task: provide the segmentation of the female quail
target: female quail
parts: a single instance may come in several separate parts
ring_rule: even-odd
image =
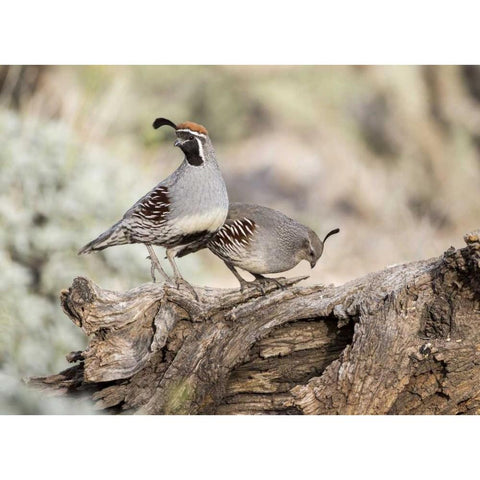
[[[273,282],[281,286],[276,279],[264,277],[263,274],[283,272],[291,269],[297,265],[301,260],[307,260],[313,269],[323,252],[325,240],[330,236],[339,232],[338,228],[330,231],[322,242],[315,232],[278,211],[263,206],[239,203],[231,203],[227,219],[222,227],[209,242],[207,246],[212,252],[223,260],[239,281],[242,289],[250,283],[243,279],[234,267],[238,267],[254,275],[256,283],[264,283]],[[196,250],[194,246],[183,248],[178,254],[179,258]]]

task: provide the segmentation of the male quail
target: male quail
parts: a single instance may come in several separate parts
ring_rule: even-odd
[[[249,283],[235,270],[236,266],[254,275],[256,283],[264,283],[273,282],[281,286],[277,279],[264,277],[262,274],[283,272],[292,269],[302,260],[307,260],[313,269],[323,252],[325,240],[330,236],[339,232],[338,228],[330,231],[322,242],[315,232],[278,211],[263,206],[239,203],[231,203],[227,219],[222,227],[209,242],[207,246],[215,254],[222,259],[239,281],[242,290]],[[182,248],[178,253],[179,258],[199,249],[198,244]]]
[[[186,122],[177,126],[169,120],[158,117],[152,125],[156,129],[164,125],[174,127],[177,138],[174,144],[184,152],[185,158],[181,165],[168,177],[135,203],[124,215],[122,219],[80,250],[79,255],[117,245],[136,243],[146,244],[151,262],[151,273],[154,282],[156,268],[169,284],[170,279],[161,266],[151,245],[165,246],[167,257],[172,266],[177,286],[182,283],[192,288],[182,277],[174,261],[177,251],[187,246],[194,247],[208,241],[223,224],[228,213],[228,198],[225,184],[216,160],[214,149],[205,127],[192,122]]]

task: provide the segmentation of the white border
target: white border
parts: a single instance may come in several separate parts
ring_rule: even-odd
[[[97,478],[158,478],[259,479],[351,478],[355,479],[416,478],[472,478],[471,473],[478,473],[477,455],[478,445],[476,440],[480,421],[478,417],[280,417],[265,416],[209,417],[88,416],[84,417],[13,417],[1,417],[2,434],[0,442],[2,478],[67,478],[71,480]]]
[[[343,64],[395,64],[478,63],[478,6],[465,0],[426,2],[407,0],[395,3],[376,0],[356,0],[275,2],[247,0],[237,3],[206,0],[115,2],[84,1],[78,4],[57,0],[32,1],[18,0],[2,4],[2,26],[0,33],[2,63],[99,64]]]

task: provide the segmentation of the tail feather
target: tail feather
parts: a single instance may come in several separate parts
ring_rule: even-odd
[[[78,255],[92,253],[90,252],[102,250],[111,246],[124,244],[129,243],[122,226],[118,223],[111,227],[111,228],[100,235],[95,239],[84,246],[78,253]]]

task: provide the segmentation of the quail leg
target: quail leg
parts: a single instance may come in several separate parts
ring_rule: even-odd
[[[183,278],[174,260],[174,258],[177,252],[174,248],[171,249],[167,249],[166,252],[167,257],[171,265],[174,272],[174,280],[178,290],[181,284],[186,287],[198,301],[198,296],[192,285]]]
[[[266,286],[270,283],[271,284],[272,283],[276,284],[277,287],[283,290],[284,286],[279,282],[279,278],[280,279],[286,278],[284,277],[274,278],[266,277],[260,274],[253,274],[255,278],[255,282],[257,282]]]
[[[147,249],[150,255],[146,258],[151,260],[151,273],[154,284],[156,282],[155,273],[155,269],[157,269],[164,279],[165,283],[171,283],[171,279],[170,278],[163,269],[158,259],[152,246],[148,244],[146,244]]]
[[[240,284],[240,290],[243,292],[249,285],[250,287],[251,282],[246,281],[238,272],[233,265],[225,261],[224,262],[225,264],[229,269],[235,276],[239,282]],[[264,293],[263,290],[262,293]]]
[[[254,281],[250,282],[245,280],[238,272],[233,265],[225,261],[224,262],[226,265],[235,276],[236,277],[240,284],[240,291],[242,292],[247,288],[251,286],[252,286],[259,290],[264,296],[266,293],[261,284],[257,283]]]

